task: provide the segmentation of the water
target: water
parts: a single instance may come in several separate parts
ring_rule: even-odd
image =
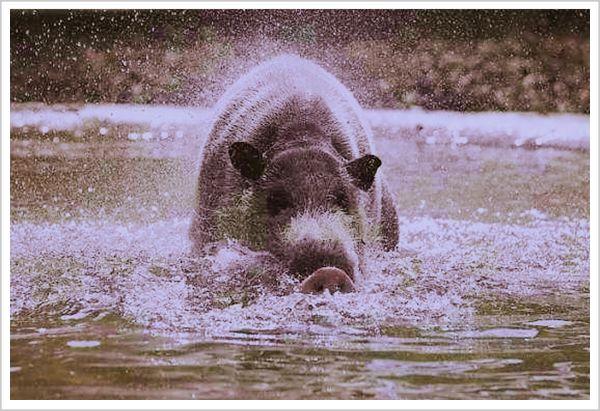
[[[196,127],[178,117],[170,125],[125,122],[126,108],[114,122],[91,120],[61,128],[53,123],[15,126],[11,131],[11,393],[12,399],[175,399],[268,398],[291,399],[589,399],[589,152],[578,143],[577,151],[554,145],[549,148],[498,144],[478,145],[462,140],[443,142],[438,131],[427,129],[407,136],[406,129],[372,117],[376,143],[401,213],[401,248],[389,253],[369,252],[369,277],[356,294],[308,296],[298,293],[296,281],[283,275],[276,260],[232,242],[215,243],[202,258],[189,255],[188,229],[201,140]]]

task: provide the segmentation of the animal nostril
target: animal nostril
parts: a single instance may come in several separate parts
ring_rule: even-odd
[[[321,268],[326,267],[336,267],[342,271],[352,279],[354,274],[354,268],[346,250],[340,244],[333,242],[329,243],[323,242],[307,241],[303,241],[294,245],[294,249],[289,257],[289,267],[291,272],[297,275],[300,279],[304,279],[311,275]]]
[[[332,294],[338,291],[346,293],[355,291],[354,284],[348,275],[341,269],[334,267],[324,267],[319,269],[312,274],[305,280],[301,283],[301,292],[310,294],[321,293],[326,289],[330,291]]]

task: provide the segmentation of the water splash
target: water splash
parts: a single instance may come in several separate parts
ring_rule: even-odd
[[[54,224],[17,223],[11,226],[12,247],[11,252],[11,316],[39,311],[54,312],[67,323],[108,311],[156,332],[193,332],[214,337],[231,335],[245,330],[328,335],[374,333],[387,326],[467,328],[476,311],[474,303],[489,298],[520,298],[561,293],[576,293],[586,285],[588,268],[586,222],[535,221],[528,226],[477,223],[429,218],[403,218],[401,225],[401,250],[387,253],[371,251],[367,259],[368,274],[358,293],[311,296],[298,293],[298,284],[266,253],[254,252],[232,241],[212,244],[205,257],[191,257],[188,252],[187,221],[182,218],[148,225],[119,225],[97,222]]]

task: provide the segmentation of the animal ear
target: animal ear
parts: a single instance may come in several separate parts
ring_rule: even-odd
[[[251,144],[244,142],[236,142],[231,144],[228,151],[231,163],[244,177],[254,180],[258,179],[264,172],[266,164],[262,154]]]
[[[345,165],[347,171],[353,179],[353,183],[359,188],[364,191],[368,191],[373,184],[377,170],[382,165],[381,161],[376,155],[368,154]]]

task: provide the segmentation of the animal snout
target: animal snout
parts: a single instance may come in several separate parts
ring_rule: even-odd
[[[348,254],[341,243],[330,241],[322,241],[307,240],[296,243],[290,251],[291,255],[289,267],[291,272],[300,278],[305,279],[319,269],[325,267],[336,267],[345,272],[352,280],[354,277],[354,267]]]
[[[343,293],[354,292],[355,288],[353,281],[350,278],[344,271],[335,267],[324,267],[319,269],[312,274],[305,280],[301,283],[301,292],[309,294],[314,294],[323,292],[327,289],[332,294],[338,291]]]

